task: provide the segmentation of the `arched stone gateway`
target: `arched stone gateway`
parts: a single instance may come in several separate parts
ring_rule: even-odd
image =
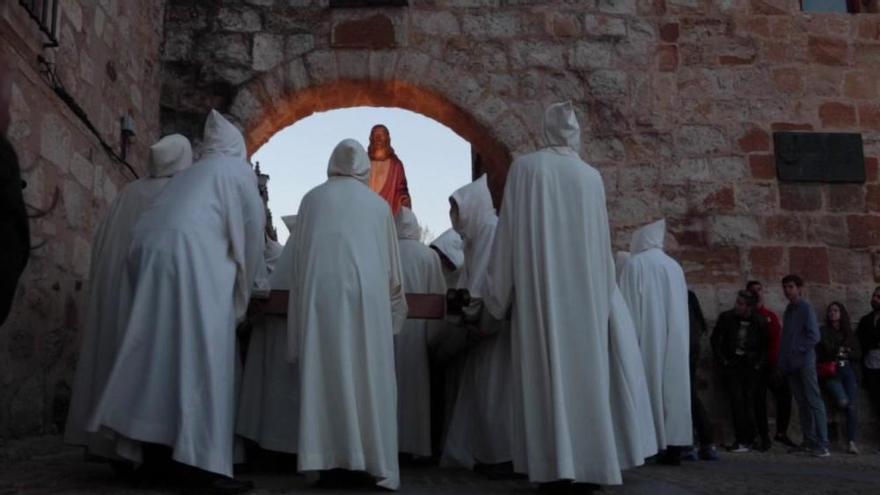
[[[489,174],[490,186],[497,202],[500,198],[511,156],[508,145],[500,141],[491,130],[472,114],[453,103],[446,97],[433,91],[399,80],[376,81],[366,80],[342,80],[299,89],[287,85],[287,93],[278,84],[280,77],[274,74],[269,74],[248,84],[239,91],[229,110],[229,114],[244,130],[250,154],[255,152],[277,132],[294,123],[317,112],[361,106],[392,107],[409,110],[431,118],[447,126],[471,144],[475,153],[479,155],[481,168]],[[287,66],[286,77],[301,77],[287,71],[294,70]],[[282,94],[274,94],[280,89]],[[353,136],[362,139],[366,136]]]

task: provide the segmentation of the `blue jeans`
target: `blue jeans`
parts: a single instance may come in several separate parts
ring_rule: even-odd
[[[804,446],[810,448],[828,448],[827,423],[827,415],[818,382],[815,363],[809,360],[801,369],[787,372],[787,378],[789,382],[792,394],[798,407]]]
[[[837,368],[837,374],[835,378],[824,380],[822,384],[832,399],[835,406],[846,410],[847,422],[846,426],[847,432],[847,440],[853,442],[855,441],[858,423],[858,383],[857,376],[852,364],[846,366]]]

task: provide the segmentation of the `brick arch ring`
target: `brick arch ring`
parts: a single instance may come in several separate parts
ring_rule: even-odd
[[[412,111],[438,121],[469,142],[480,157],[482,167],[489,176],[489,185],[495,204],[499,205],[511,157],[510,148],[499,140],[473,115],[435,91],[402,81],[340,80],[289,91],[279,90],[285,85],[271,77],[263,77],[246,85],[238,91],[229,110],[230,117],[239,124],[245,135],[249,153],[253,153],[276,133],[290,125],[317,112],[363,106],[400,108]]]

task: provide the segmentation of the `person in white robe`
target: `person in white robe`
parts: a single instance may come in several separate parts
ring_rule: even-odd
[[[256,442],[262,449],[289,454],[296,454],[298,441],[299,385],[297,363],[290,363],[287,358],[287,316],[277,315],[261,315],[253,324],[247,350],[236,422],[236,434]],[[290,290],[290,271],[294,250],[293,240],[289,237],[280,255],[267,257],[266,263],[269,268],[268,290]],[[296,216],[290,215],[282,218],[289,231],[293,232]]]
[[[479,340],[464,356],[458,383],[458,390],[451,416],[441,462],[445,466],[478,467],[487,469],[487,474],[495,475],[497,465],[510,462],[512,458],[510,441],[511,435],[511,418],[510,333],[502,322],[492,320],[484,310],[476,332]],[[483,298],[487,271],[497,218],[487,183],[487,177],[483,175],[475,181],[457,190],[450,198],[452,224],[464,241],[466,287],[474,301]]]
[[[116,453],[138,463],[141,459],[140,441],[169,446],[172,460],[198,469],[192,472],[217,488],[237,489],[232,477],[235,405],[236,323],[244,318],[255,276],[263,257],[265,215],[255,176],[247,161],[245,142],[239,130],[213,110],[206,119],[200,161],[175,176],[136,223],[128,253],[124,283],[132,289],[131,309],[108,380],[87,429],[92,432],[108,431],[132,441],[130,448]]]
[[[616,288],[614,264],[603,182],[600,173],[580,159],[580,130],[570,101],[549,106],[544,114],[544,148],[516,159],[509,170],[485,288],[486,306],[497,319],[510,313],[512,322],[513,436],[514,469],[537,483],[571,482],[610,485],[622,483],[621,469],[643,463],[643,457],[621,462],[616,423],[632,427],[638,419],[634,408],[613,408],[612,380],[618,360],[611,357],[609,347],[623,343],[609,335],[613,294]],[[635,432],[636,446],[640,436]]]
[[[86,446],[89,454],[111,459],[116,457],[114,442],[102,435],[86,432],[87,423],[97,400],[105,385],[118,347],[122,327],[126,322],[129,308],[121,302],[125,299],[119,292],[120,273],[124,272],[130,239],[137,220],[153,200],[165,187],[172,176],[192,165],[192,149],[188,139],[178,134],[172,134],[161,139],[150,148],[149,176],[130,183],[122,189],[99,224],[93,239],[89,280],[90,290],[86,321],[83,331],[64,437],[66,443]]]
[[[436,338],[445,322],[441,320],[407,320],[401,332],[395,338],[396,371],[398,388],[398,451],[418,457],[430,457],[432,453],[432,441],[431,378],[429,356],[429,347],[432,340]],[[439,258],[436,253],[420,241],[421,230],[415,215],[408,207],[402,207],[396,218],[396,225],[399,242],[399,252],[404,285],[407,293],[446,295],[446,286]]]
[[[298,468],[304,472],[340,469],[369,473],[381,488],[395,489],[399,488],[397,413],[397,393],[393,336],[402,328],[407,313],[395,225],[389,205],[369,189],[370,161],[364,148],[355,140],[347,139],[337,145],[329,159],[328,180],[305,195],[301,203],[292,240],[295,246],[288,313],[288,358],[299,362],[300,387]]]
[[[430,243],[430,248],[436,251],[440,257],[447,288],[459,288],[463,286],[464,282],[463,277],[465,272],[464,267],[464,261],[463,242],[459,234],[453,229],[447,229]]]
[[[689,365],[689,318],[686,281],[681,266],[664,252],[665,220],[660,220],[640,228],[634,233],[630,248],[631,256],[620,274],[620,288],[630,310],[637,333],[648,382],[656,433],[656,442],[659,450],[667,449],[667,454],[674,463],[680,447],[692,445],[693,439],[691,415]]]

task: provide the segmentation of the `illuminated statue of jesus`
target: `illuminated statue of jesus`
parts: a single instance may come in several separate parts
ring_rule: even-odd
[[[402,206],[412,208],[404,167],[391,146],[390,133],[384,125],[378,124],[371,129],[368,151],[371,164],[370,188],[388,202],[395,217]]]

